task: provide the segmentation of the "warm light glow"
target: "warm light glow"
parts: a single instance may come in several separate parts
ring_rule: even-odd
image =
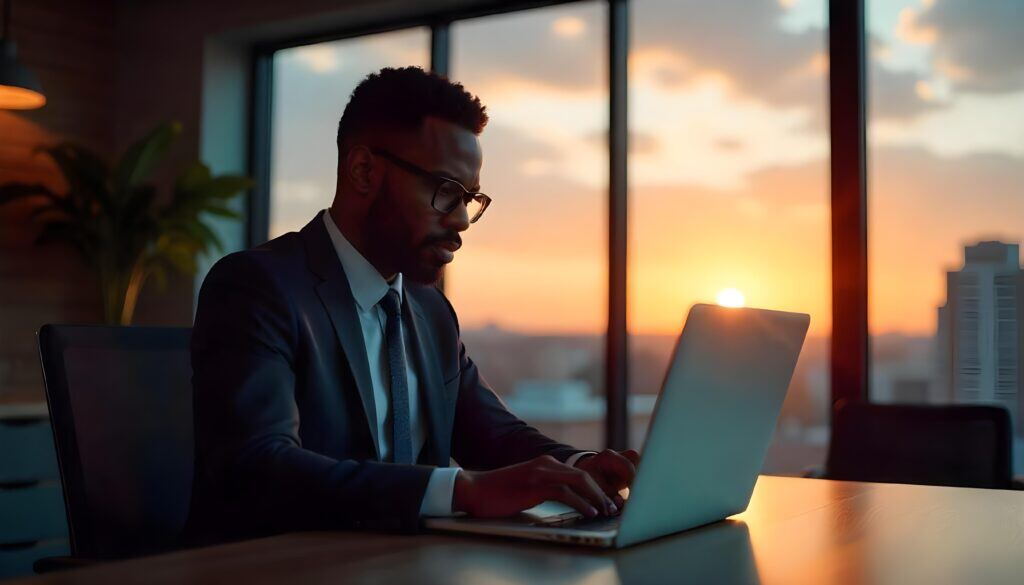
[[[338,52],[334,47],[322,44],[296,48],[293,55],[316,73],[327,73],[336,71],[339,67]]]
[[[745,298],[742,292],[734,288],[728,288],[719,292],[716,299],[718,304],[725,307],[738,308],[745,306]]]
[[[586,30],[586,25],[584,21],[579,18],[573,17],[563,17],[556,20],[552,23],[552,29],[556,35],[566,38],[572,38],[579,37]]]
[[[0,109],[26,110],[39,108],[46,104],[46,99],[44,95],[29,89],[18,87],[0,85]]]

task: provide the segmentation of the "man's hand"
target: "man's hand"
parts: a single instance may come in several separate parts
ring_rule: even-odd
[[[619,452],[609,449],[583,458],[576,462],[576,468],[586,471],[601,488],[604,493],[620,508],[625,504],[618,491],[631,485],[635,476],[639,458],[638,452],[632,449]]]
[[[599,514],[614,515],[618,510],[612,499],[608,497],[592,476],[579,463],[574,467],[562,463],[550,456],[546,455],[521,463],[490,471],[475,472],[462,470],[457,475],[453,496],[453,509],[477,517],[501,517],[510,516],[548,500],[559,501],[574,508],[587,517],[593,517]]]

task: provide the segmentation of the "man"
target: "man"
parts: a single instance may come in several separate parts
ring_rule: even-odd
[[[188,533],[195,543],[303,529],[351,527],[396,530],[414,530],[422,516],[462,513],[482,517],[508,516],[547,500],[561,501],[589,516],[616,513],[622,502],[617,492],[632,481],[638,456],[635,451],[584,453],[546,437],[511,414],[484,381],[459,338],[455,311],[434,284],[461,244],[460,233],[481,216],[490,200],[478,192],[482,157],[478,136],[488,120],[483,105],[459,85],[416,68],[386,69],[365,79],[354,91],[338,126],[338,180],[333,204],[297,233],[286,234],[254,249],[226,256],[212,268],[201,289],[192,343],[197,465]]]

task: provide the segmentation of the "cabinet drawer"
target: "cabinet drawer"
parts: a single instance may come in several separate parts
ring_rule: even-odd
[[[0,489],[0,518],[4,518],[0,525],[0,544],[28,542],[67,537],[67,529],[64,504],[60,483],[55,481],[49,481],[19,489]]]
[[[13,419],[0,419],[0,485],[7,483],[48,479],[56,480],[59,476],[51,429],[48,420],[35,420],[25,421]]]

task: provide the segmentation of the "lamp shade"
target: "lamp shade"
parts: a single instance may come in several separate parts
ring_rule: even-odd
[[[41,107],[47,102],[36,76],[26,67],[17,60],[15,43],[9,39],[0,39],[0,109],[35,109]]]

